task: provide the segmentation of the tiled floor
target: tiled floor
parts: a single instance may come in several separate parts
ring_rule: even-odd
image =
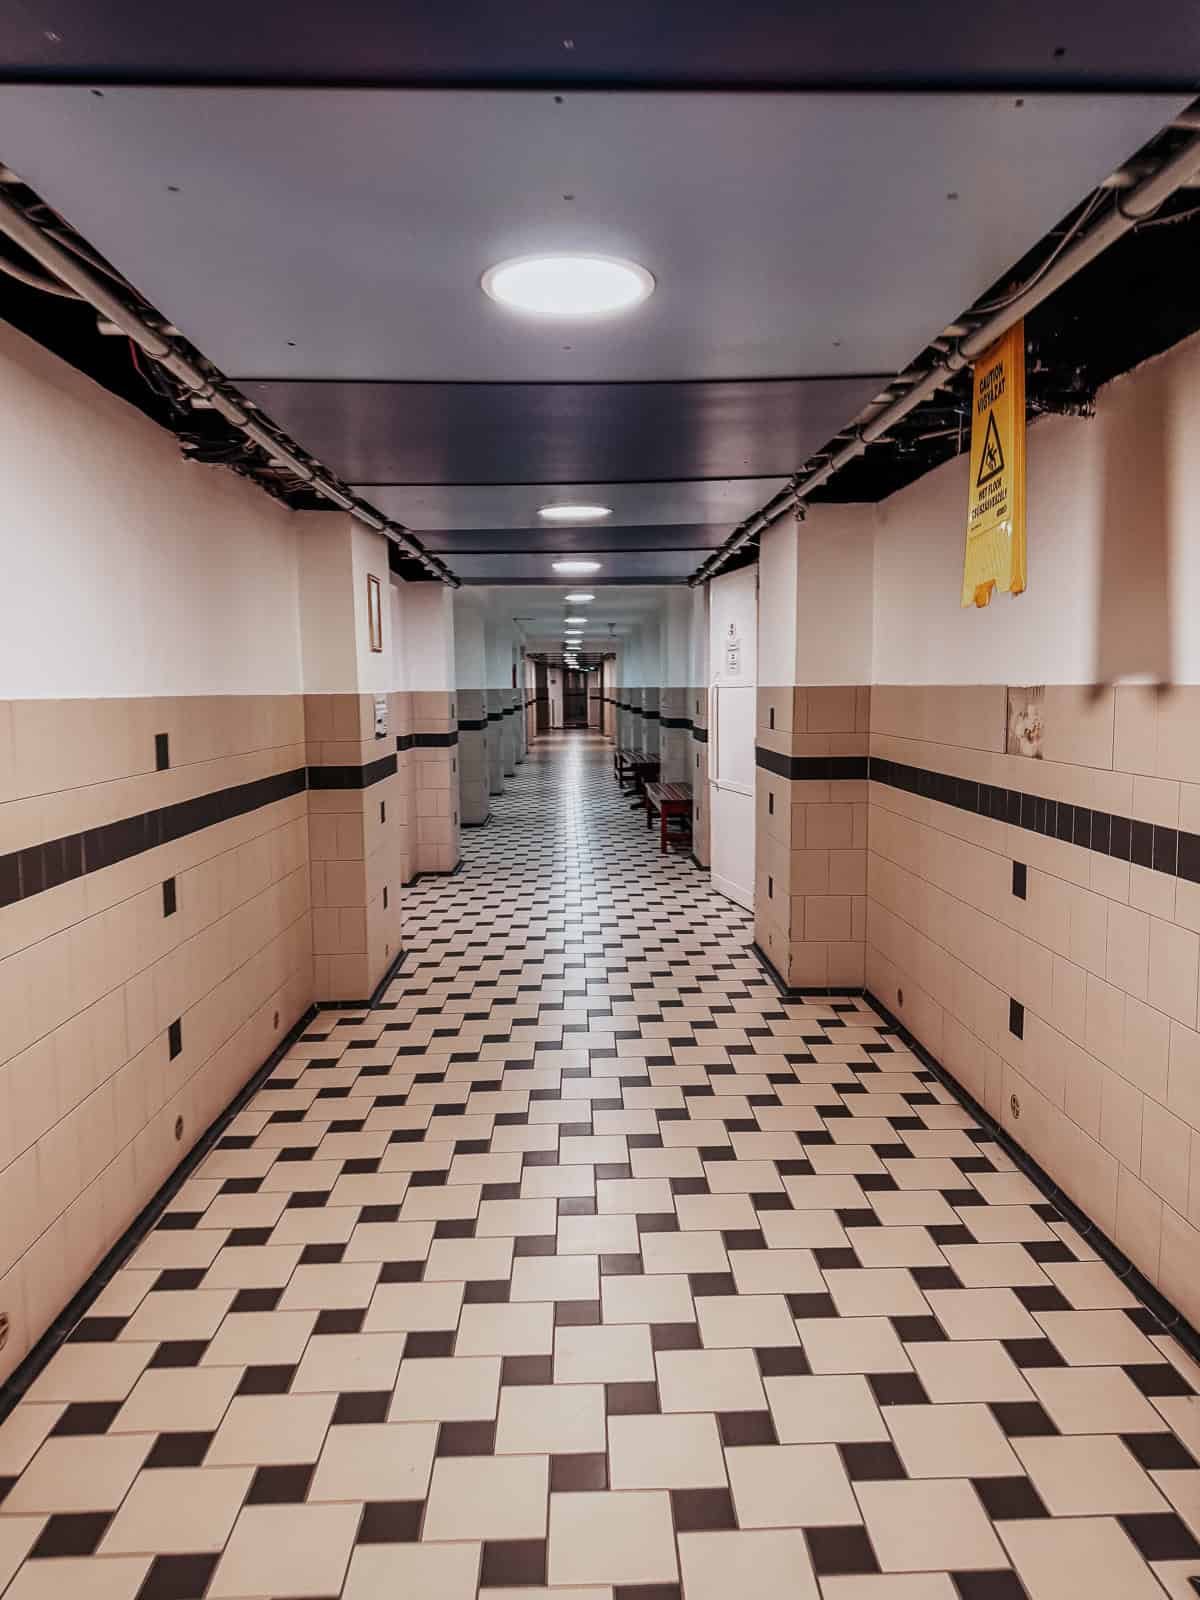
[[[1200,1571],[1200,1372],[861,1001],[782,1004],[745,950],[751,926],[684,857],[664,858],[613,783],[604,749],[582,737],[545,744],[466,846],[466,873],[410,891],[405,971],[376,1012],[320,1016],[0,1428],[0,1589],[8,1600],[253,1600],[310,1597],[526,1600],[549,1589],[579,1600],[1163,1600],[1193,1600]]]

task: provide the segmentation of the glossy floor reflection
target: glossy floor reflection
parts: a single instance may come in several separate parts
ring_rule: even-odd
[[[664,856],[613,781],[607,748],[584,735],[542,741],[466,848],[465,872],[409,890],[405,964],[381,1007],[368,1013],[324,1012],[243,1112],[0,1429],[0,1589],[7,1600],[314,1597],[526,1600],[549,1589],[584,1600],[1059,1600],[1193,1600],[1200,1569],[1200,1372],[862,1000],[782,1004],[747,951],[751,925],[683,855]]]

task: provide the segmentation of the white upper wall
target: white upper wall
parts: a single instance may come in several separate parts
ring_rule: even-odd
[[[789,685],[795,683],[798,600],[798,550],[797,525],[789,515],[764,531],[759,549],[758,651],[757,682],[764,686]]]
[[[455,687],[455,655],[454,590],[439,582],[405,583],[401,588],[401,625],[404,631],[403,647],[406,664],[405,687],[414,691],[453,691]]]
[[[46,698],[299,692],[301,684],[297,546],[293,514],[229,470],[184,462],[174,439],[147,418],[8,326],[0,325],[0,542],[4,576],[0,605],[0,698]]]
[[[1186,683],[1200,682],[1200,366],[1200,337],[1196,337],[1101,390],[1095,419],[1046,418],[1028,430],[1028,590],[1018,598],[998,594],[983,611],[959,607],[969,464],[962,455],[891,498],[878,508],[875,566],[874,681],[882,683],[1076,683],[1148,675]]]

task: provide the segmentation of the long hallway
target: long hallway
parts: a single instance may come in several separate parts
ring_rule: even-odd
[[[530,1596],[548,1587],[581,1600],[1021,1600],[1135,1600],[1190,1595],[1200,1514],[1198,1370],[863,1000],[782,1003],[747,949],[752,926],[683,855],[663,857],[614,781],[606,742],[570,733],[539,740],[486,827],[465,837],[462,875],[422,880],[407,896],[404,967],[375,1011],[324,1010],[227,1129],[0,1428],[0,1590],[7,1600],[134,1600]]]

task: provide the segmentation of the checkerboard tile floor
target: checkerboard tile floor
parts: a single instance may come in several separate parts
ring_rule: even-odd
[[[862,1000],[781,1003],[746,950],[751,924],[682,856],[663,857],[613,782],[606,748],[582,735],[543,741],[466,850],[463,876],[423,882],[408,894],[407,961],[378,1010],[322,1013],[213,1150],[0,1428],[0,1587],[7,1600],[257,1600],[278,1597],[633,1600],[1163,1600],[1193,1600],[1200,1571],[1200,1371]]]

